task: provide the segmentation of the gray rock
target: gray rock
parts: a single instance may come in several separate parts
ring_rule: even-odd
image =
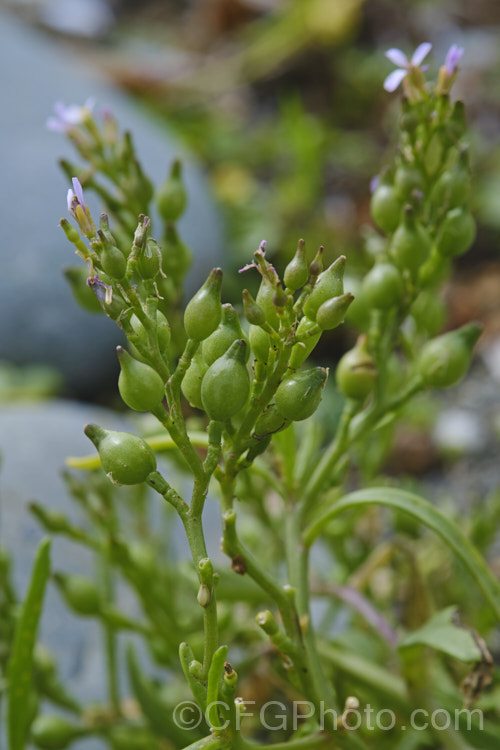
[[[218,251],[222,246],[221,227],[200,169],[171,135],[150,120],[85,61],[71,54],[55,41],[28,27],[0,7],[0,64],[5,72],[3,87],[3,105],[0,109],[0,131],[2,135],[2,167],[0,174],[1,268],[0,283],[0,358],[19,364],[38,362],[53,364],[60,368],[73,392],[87,394],[109,383],[117,369],[114,347],[120,338],[116,327],[108,320],[78,309],[60,270],[75,261],[70,245],[57,225],[60,217],[66,215],[66,192],[69,187],[56,162],[60,156],[75,158],[72,149],[62,136],[46,130],[45,124],[57,99],[68,104],[81,104],[89,97],[94,97],[98,108],[111,108],[122,126],[133,132],[139,156],[147,171],[157,183],[162,181],[173,158],[179,155],[185,160],[185,177],[190,197],[189,207],[180,224],[182,236],[194,251],[193,271],[190,277],[190,287],[193,291],[216,262]],[[89,206],[97,217],[101,206],[89,196]]]

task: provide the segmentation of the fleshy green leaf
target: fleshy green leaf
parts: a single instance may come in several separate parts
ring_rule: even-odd
[[[8,701],[7,716],[9,743],[9,750],[21,750],[25,747],[30,699],[29,698],[32,687],[33,654],[46,586],[50,571],[50,550],[51,542],[49,538],[42,540],[38,548],[28,589],[15,630],[13,647],[7,670],[8,680]]]
[[[464,662],[479,662],[482,657],[481,652],[472,635],[468,630],[456,624],[453,620],[456,608],[451,606],[433,615],[422,627],[405,637],[403,641],[399,644],[399,648],[409,647],[417,644],[429,646]]]
[[[346,510],[359,508],[366,505],[383,505],[409,514],[438,534],[446,544],[457,556],[470,573],[500,619],[500,582],[494,575],[480,553],[471,543],[455,523],[444,515],[430,503],[416,494],[389,487],[380,487],[356,491],[345,496],[311,524],[304,534],[304,543],[310,546],[329,521]]]

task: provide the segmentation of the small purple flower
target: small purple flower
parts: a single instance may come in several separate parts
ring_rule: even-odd
[[[422,42],[416,49],[410,59],[399,49],[393,48],[387,50],[385,54],[388,59],[399,67],[388,75],[383,84],[385,90],[389,92],[395,91],[406,77],[415,69],[425,70],[426,68],[420,65],[433,47],[429,42]]]
[[[453,44],[448,51],[446,57],[444,65],[446,72],[449,77],[453,76],[457,70],[460,61],[462,57],[465,49],[454,44]]]
[[[92,98],[88,98],[85,102],[83,106],[79,105],[66,105],[61,102],[56,102],[53,108],[56,116],[49,117],[46,123],[47,128],[51,131],[65,133],[72,128],[82,123],[92,113],[95,103]]]

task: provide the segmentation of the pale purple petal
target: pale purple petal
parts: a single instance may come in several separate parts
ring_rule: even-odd
[[[250,263],[245,265],[245,266],[238,270],[238,273],[242,273],[253,268],[257,268],[257,267],[256,263],[252,262]]]
[[[459,63],[462,57],[465,49],[454,44],[450,48],[446,56],[445,63],[446,72],[451,76],[455,73]]]
[[[407,71],[402,69],[397,69],[388,75],[384,82],[383,86],[386,91],[391,92],[395,91],[398,88],[402,81],[407,75]]]
[[[46,126],[49,131],[56,132],[65,132],[67,128],[61,121],[55,117],[49,117],[46,122]]]
[[[75,196],[72,189],[70,187],[67,192],[67,201],[68,211],[72,214],[73,200]]]
[[[412,56],[411,61],[412,65],[419,66],[432,49],[432,44],[428,42],[423,42],[417,47]]]
[[[395,48],[391,48],[385,52],[385,56],[394,64],[399,67],[407,67],[409,63],[407,56],[399,49]]]
[[[81,184],[77,177],[72,178],[73,189],[76,196],[80,205],[83,207],[85,206],[85,202],[84,198],[83,191]]]

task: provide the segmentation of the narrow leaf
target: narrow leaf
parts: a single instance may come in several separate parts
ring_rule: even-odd
[[[461,561],[468,570],[491,605],[496,614],[500,619],[500,582],[494,575],[482,556],[453,521],[449,519],[430,503],[416,494],[388,487],[380,487],[356,491],[345,496],[309,526],[304,535],[304,543],[310,546],[329,521],[344,511],[368,505],[383,505],[409,514],[437,533]]]
[[[9,750],[24,750],[26,740],[29,705],[29,696],[32,688],[33,654],[46,586],[50,571],[50,550],[51,542],[48,538],[43,540],[38,547],[27,594],[21,609],[20,616],[16,626],[12,651],[7,670],[8,684],[8,698],[7,717],[9,744]]]

